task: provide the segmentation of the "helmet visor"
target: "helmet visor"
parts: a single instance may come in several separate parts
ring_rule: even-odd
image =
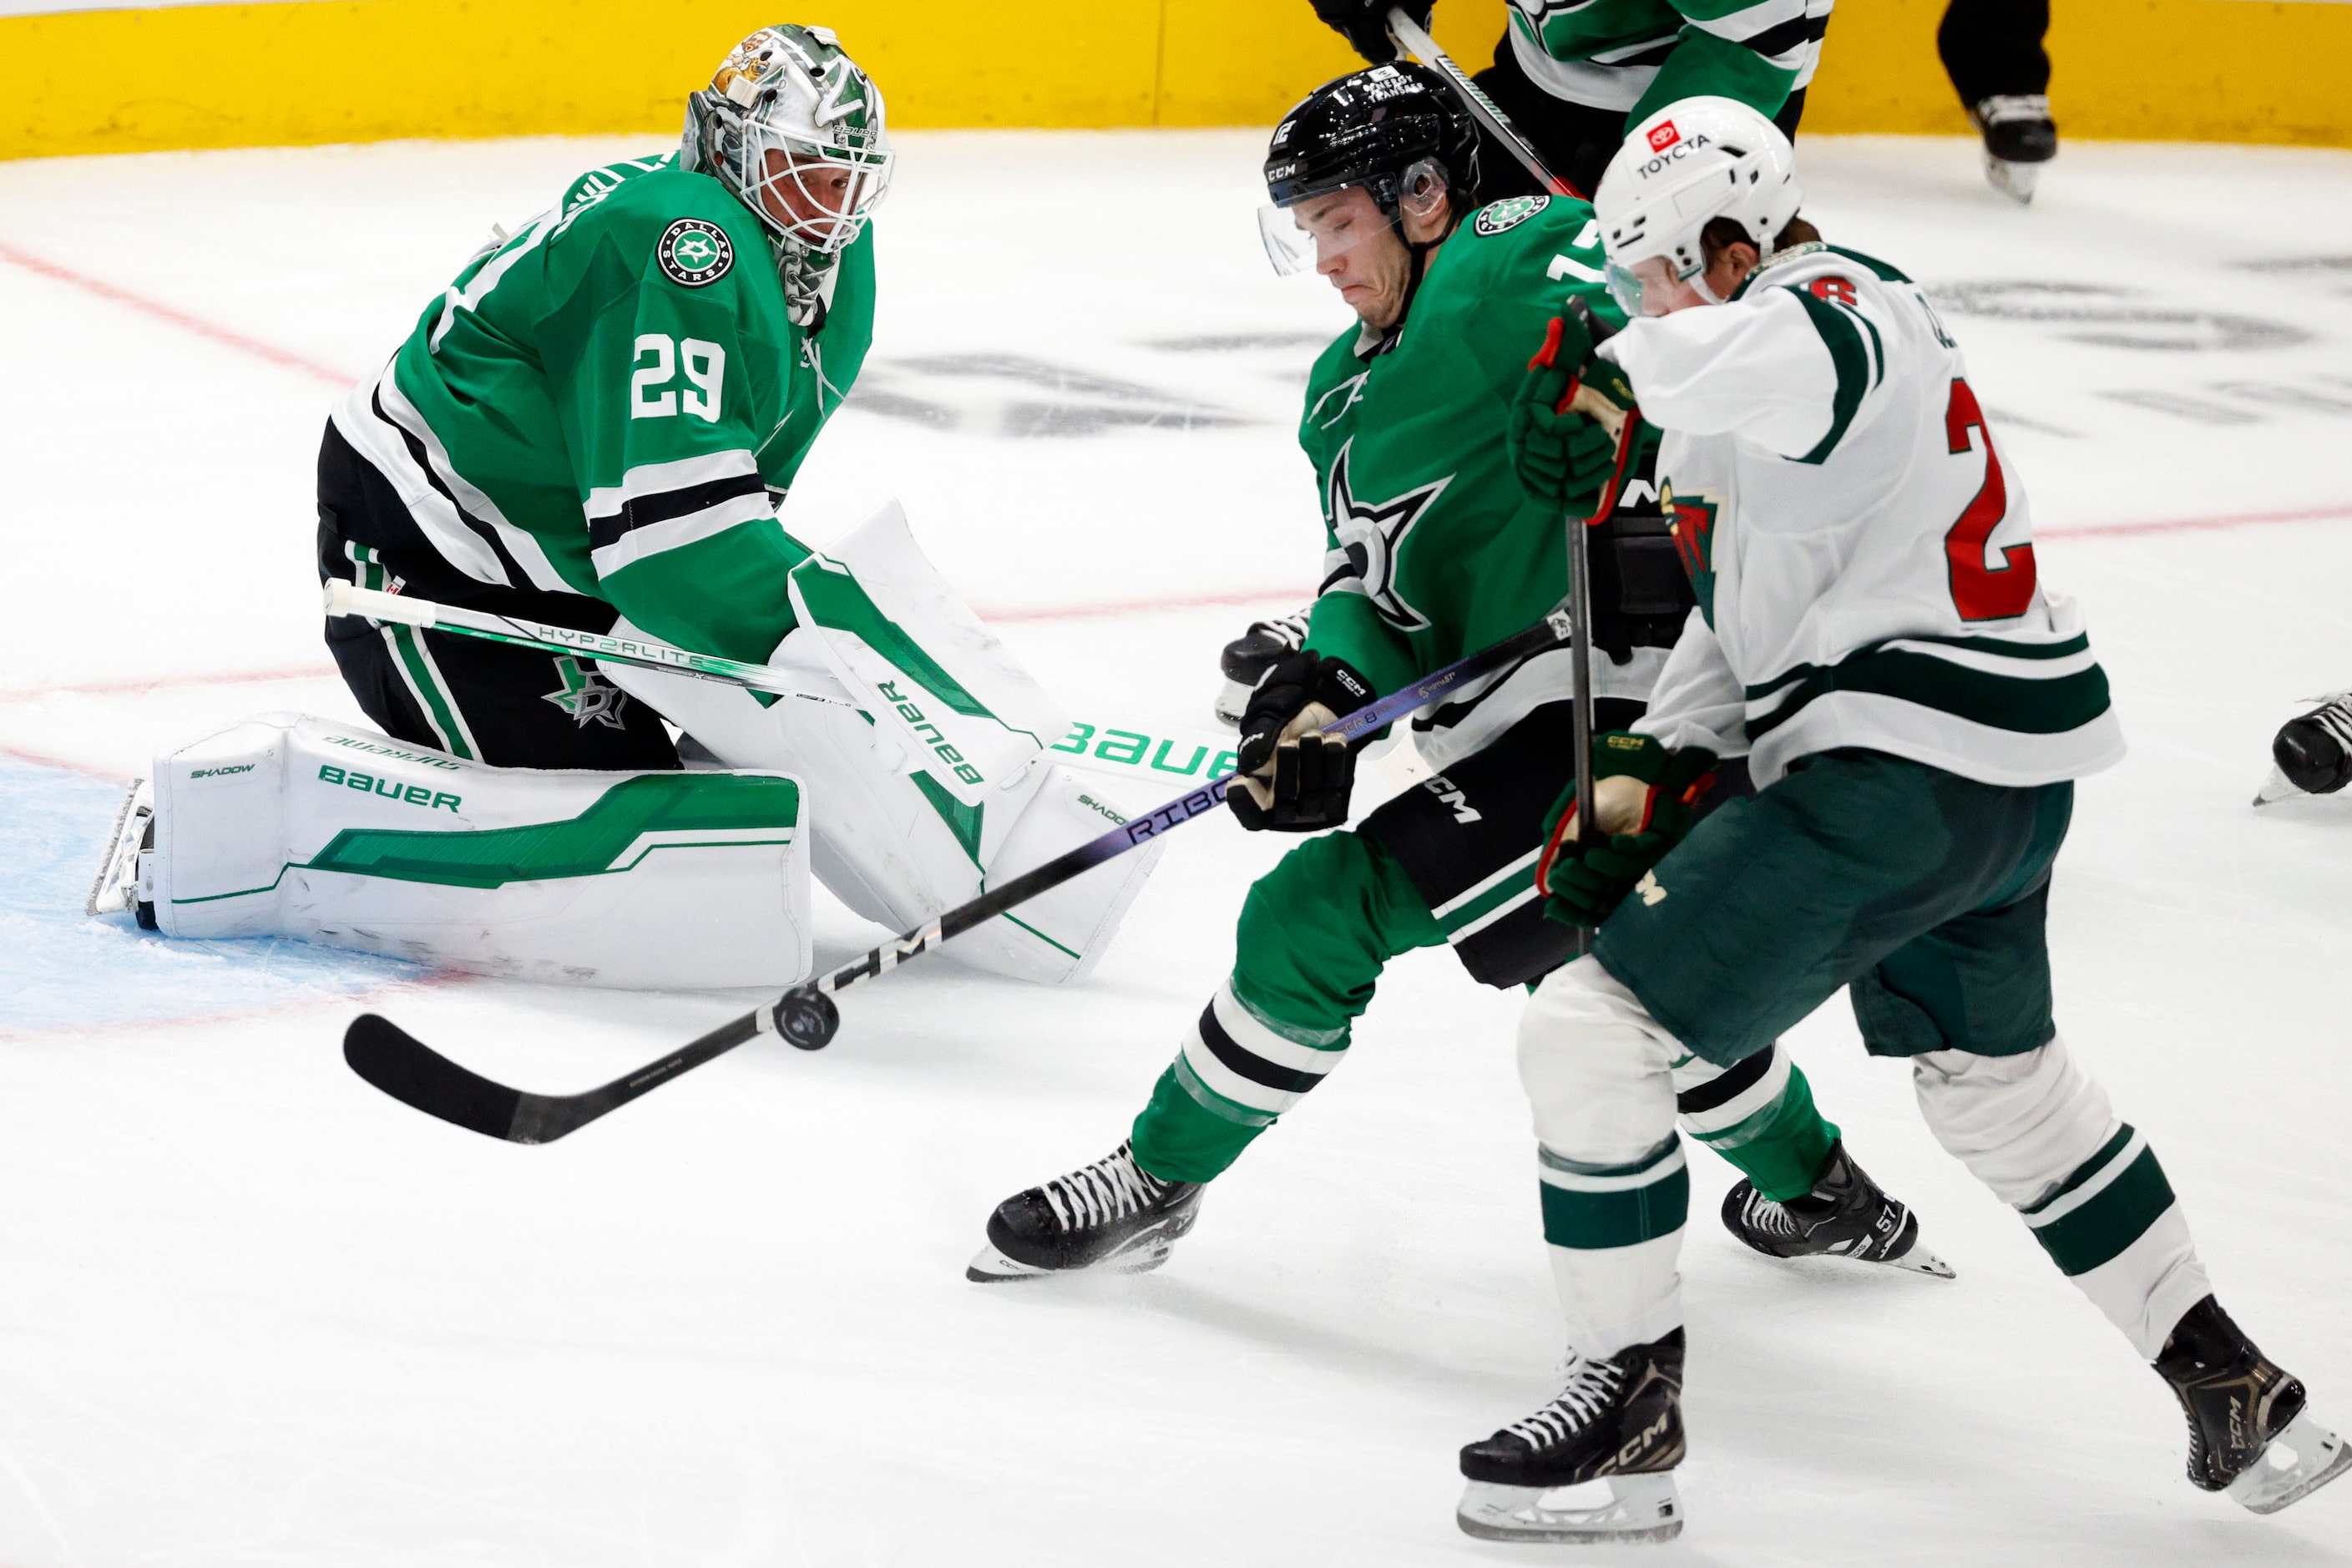
[[[1382,209],[1364,185],[1350,185],[1306,196],[1286,206],[1267,204],[1258,210],[1260,237],[1276,272],[1285,276],[1319,270],[1352,250],[1396,235],[1397,219]],[[1436,188],[1442,204],[1443,184]]]
[[[742,184],[751,201],[775,229],[814,251],[827,254],[841,251],[856,239],[887,190],[896,154],[885,146],[861,150],[826,146],[796,139],[754,124],[745,139]]]

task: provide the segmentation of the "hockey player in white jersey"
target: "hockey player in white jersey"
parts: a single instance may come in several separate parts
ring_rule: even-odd
[[[1537,872],[1556,917],[1599,929],[1592,953],[1550,973],[1523,1015],[1519,1065],[1533,1107],[1550,1258],[1570,1325],[1570,1358],[1557,1398],[1462,1452],[1464,1529],[1503,1540],[1664,1539],[1678,1531],[1684,1327],[1676,1261],[1687,1191],[1667,1063],[1685,1050],[1727,1066],[1769,1043],[1845,986],[1868,1050],[1911,1060],[1918,1105],[1936,1137],[2023,1218],[2038,1243],[2171,1387],[2189,1418],[2190,1480],[2268,1513],[2352,1468],[2345,1444],[2306,1410],[2304,1387],[2260,1352],[2221,1310],[2148,1137],[2120,1119],[2054,1027],[2044,923],[2051,870],[2072,810],[2072,780],[2115,763],[2124,744],[2077,607],[2039,583],[2023,491],[1988,429],[1959,353],[1919,289],[1890,266],[1825,244],[1801,220],[1790,143],[1759,113],[1724,100],[1678,101],[1639,125],[1609,169],[1595,205],[1630,324],[1601,345],[1572,320],[1514,405],[1515,435],[1530,475],[1558,463],[1577,408],[1662,429],[1658,468],[1699,600],[1641,721],[1594,740],[1593,837],[1564,797]],[[1759,794],[1692,823],[1713,759],[1746,752]],[[1612,1498],[1591,1508],[1549,1493],[1600,1479]]]

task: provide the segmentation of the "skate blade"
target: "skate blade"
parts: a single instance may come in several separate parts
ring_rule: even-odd
[[[100,867],[85,902],[85,914],[89,916],[134,910],[137,905],[138,858],[147,822],[152,816],[152,794],[146,780],[133,780],[118,810],[107,854]]]
[[[2259,807],[2284,800],[2303,796],[2306,794],[2288,780],[2274,763],[2269,775],[2253,798],[2252,805]]]
[[[1945,1279],[1956,1279],[1956,1271],[1936,1254],[1915,1243],[1912,1248],[1901,1257],[1877,1260],[1882,1266]]]
[[[2267,1445],[2252,1465],[2226,1488],[2227,1496],[2252,1512],[2264,1515],[2283,1510],[2352,1468],[2352,1448],[2342,1436],[2322,1425],[2305,1409]]]
[[[1061,1276],[1144,1273],[1157,1268],[1166,1262],[1172,1247],[1162,1242],[1113,1256],[1082,1268],[1050,1269],[1024,1264],[1008,1257],[992,1244],[986,1244],[966,1267],[966,1280],[980,1283],[1002,1283]]]
[[[1996,190],[2021,205],[2031,205],[2042,165],[2037,163],[2011,163],[1993,157],[1988,153],[1985,159],[1985,172],[1988,182]]]
[[[1463,1532],[1483,1540],[1600,1545],[1671,1541],[1683,1528],[1682,1511],[1672,1472],[1607,1478],[1608,1499],[1582,1506],[1570,1500],[1570,1495],[1587,1493],[1600,1482],[1567,1488],[1520,1487],[1481,1481],[1469,1481],[1457,1510],[1457,1522]]]

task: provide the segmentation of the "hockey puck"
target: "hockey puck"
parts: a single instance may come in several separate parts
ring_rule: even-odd
[[[803,986],[788,992],[774,1007],[774,1019],[778,1033],[791,1045],[802,1050],[814,1051],[825,1047],[836,1035],[840,1021],[837,1006],[828,995],[812,987]]]

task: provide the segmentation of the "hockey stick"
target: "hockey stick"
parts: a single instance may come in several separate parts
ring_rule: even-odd
[[[551,653],[566,653],[599,660],[665,671],[836,706],[856,707],[848,699],[810,692],[795,687],[771,667],[706,655],[642,637],[622,637],[463,608],[357,586],[337,578],[324,585],[324,608],[330,617],[357,616]]]
[[[346,1030],[343,1055],[354,1072],[387,1095],[430,1115],[490,1137],[525,1143],[551,1142],[763,1033],[774,1032],[798,1048],[815,1051],[830,1042],[840,1022],[833,994],[912,960],[958,934],[1190,820],[1218,809],[1234,774],[1228,771],[1144,816],[1128,821],[824,975],[798,986],[634,1072],[576,1095],[541,1095],[502,1086],[453,1062],[377,1014],[361,1015]],[[1370,734],[1468,683],[1573,637],[1567,609],[1561,607],[1531,627],[1427,676],[1323,728],[1324,735],[1349,742]]]
[[[1474,81],[1401,7],[1391,7],[1387,16],[1390,35],[1412,55],[1447,78],[1469,111],[1549,193],[1581,200],[1587,195],[1563,178],[1550,171],[1530,143],[1498,106]]]

